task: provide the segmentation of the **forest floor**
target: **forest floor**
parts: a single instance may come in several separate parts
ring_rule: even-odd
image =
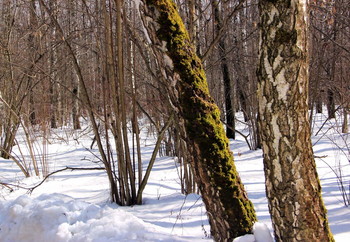
[[[109,187],[107,177],[103,170],[84,171],[80,170],[71,171],[67,170],[55,174],[29,194],[27,189],[40,183],[43,178],[33,176],[26,179],[18,166],[11,160],[0,159],[0,182],[14,185],[12,193],[8,187],[0,186],[0,242],[35,242],[92,241],[96,242],[119,241],[212,241],[209,237],[210,231],[205,208],[199,195],[193,194],[186,196],[181,194],[179,174],[175,159],[171,157],[158,157],[143,195],[144,204],[140,206],[122,207],[109,202]],[[324,202],[328,210],[328,216],[331,229],[337,242],[349,241],[350,233],[350,207],[345,206],[343,194],[350,200],[350,135],[340,133],[338,123],[333,120],[325,123],[326,117],[320,114],[314,118],[312,138],[319,176],[322,184]],[[64,129],[51,130],[48,143],[43,145],[38,136],[35,146],[39,158],[44,156],[51,172],[68,167],[99,167],[97,148],[89,149],[93,137],[89,130],[75,131]],[[237,168],[250,198],[254,204],[259,221],[267,226],[272,234],[272,227],[265,192],[263,165],[261,150],[251,151],[243,138],[238,135],[237,140],[232,140],[231,144]],[[144,170],[151,156],[155,142],[153,136],[146,134],[147,128],[143,128],[142,149],[142,157]],[[17,139],[20,144],[14,147],[14,152],[20,160],[28,159],[23,133],[19,132]],[[247,127],[241,124],[238,129],[247,134]],[[255,241],[251,237],[240,241]]]

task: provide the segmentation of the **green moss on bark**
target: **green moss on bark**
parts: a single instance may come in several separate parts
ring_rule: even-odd
[[[157,11],[158,21],[160,27],[157,31],[157,35],[159,39],[166,42],[167,53],[174,63],[174,69],[179,75],[181,80],[178,84],[178,88],[180,92],[180,102],[182,114],[185,120],[186,129],[189,137],[194,144],[198,149],[199,162],[209,176],[210,186],[219,192],[218,196],[226,218],[230,231],[225,232],[230,234],[231,238],[251,232],[253,224],[256,220],[256,216],[252,203],[248,200],[235,167],[232,154],[229,148],[229,143],[220,119],[220,111],[209,94],[205,73],[200,60],[196,54],[184,25],[179,15],[175,5],[172,0],[147,0],[146,3]]]

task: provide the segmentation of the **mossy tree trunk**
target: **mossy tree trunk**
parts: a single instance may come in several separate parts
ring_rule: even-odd
[[[259,113],[260,117],[259,122],[263,148],[266,183],[266,189],[275,235],[276,241],[334,241],[329,228],[325,208],[321,196],[321,188],[317,173],[312,149],[308,116],[308,44],[307,11],[306,0],[261,0],[259,4],[261,21],[260,44],[260,63],[258,72],[259,86],[258,84]]]
[[[144,0],[140,7],[143,21],[156,58],[162,67],[161,73],[170,85],[176,85],[179,101],[178,110],[185,122],[188,146],[192,151],[194,157],[192,165],[198,185],[208,213],[212,235],[216,241],[229,241],[238,236],[251,232],[252,226],[256,219],[255,211],[245,192],[239,176],[236,170],[223,125],[220,121],[220,111],[209,94],[206,78],[202,64],[197,55],[175,5],[172,0]]]

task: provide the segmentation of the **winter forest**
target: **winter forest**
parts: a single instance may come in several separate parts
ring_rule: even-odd
[[[157,241],[238,241],[242,242],[305,241],[348,241],[350,234],[350,140],[349,131],[350,91],[350,0],[344,0],[32,0],[0,0],[0,242]]]

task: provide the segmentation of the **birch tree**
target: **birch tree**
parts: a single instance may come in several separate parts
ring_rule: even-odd
[[[308,116],[308,44],[307,1],[301,0],[263,0],[259,2],[261,27],[260,36],[260,62],[258,72],[259,83],[258,87],[259,109],[260,118],[259,122],[264,156],[264,166],[266,181],[266,190],[276,241],[334,241],[329,228],[325,208],[321,196],[321,188],[317,173],[312,149]]]

